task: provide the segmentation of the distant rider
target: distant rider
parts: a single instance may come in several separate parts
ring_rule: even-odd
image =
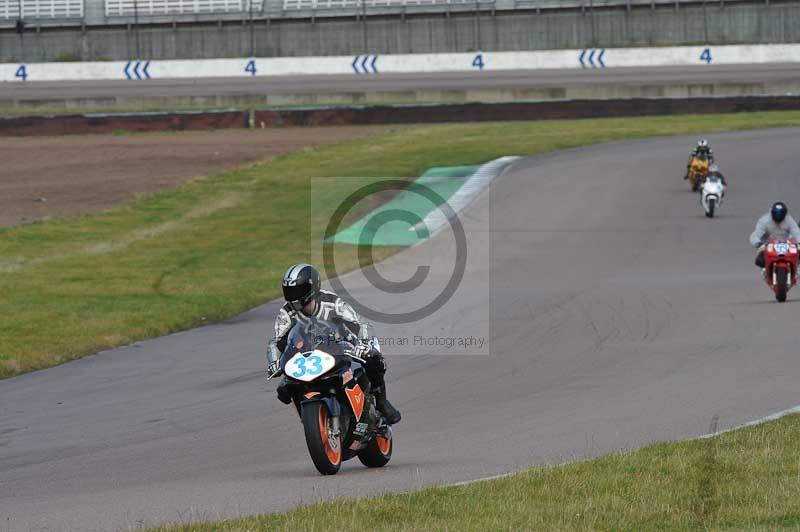
[[[688,179],[692,161],[697,157],[705,156],[704,158],[708,159],[710,164],[714,162],[713,152],[711,149],[706,139],[701,139],[691,153],[687,165],[687,170],[684,179]]]
[[[269,341],[267,353],[268,373],[274,377],[280,372],[279,363],[280,356],[287,344],[288,334],[299,318],[303,316],[311,316],[327,320],[335,319],[342,322],[356,347],[356,354],[365,360],[365,369],[372,385],[372,391],[376,398],[376,406],[383,414],[389,424],[397,423],[401,418],[401,413],[386,399],[386,386],[384,377],[387,365],[384,358],[378,349],[377,343],[360,335],[364,326],[352,306],[332,292],[320,289],[321,279],[318,270],[309,264],[295,264],[288,269],[284,276],[282,283],[283,294],[286,302],[279,311],[274,324],[275,336]],[[286,389],[286,378],[277,388],[279,400],[286,404],[291,403],[291,398]]]
[[[707,178],[718,177],[724,187],[727,187],[727,183],[724,176],[721,172],[718,165],[712,164],[709,169],[709,173]],[[723,194],[724,196],[724,191]]]
[[[800,229],[797,223],[792,217],[788,215],[788,209],[785,203],[778,201],[772,205],[769,212],[760,217],[756,224],[755,230],[750,237],[750,243],[759,250],[755,263],[760,269],[765,267],[764,251],[765,243],[769,237],[784,239],[792,238],[800,244]]]

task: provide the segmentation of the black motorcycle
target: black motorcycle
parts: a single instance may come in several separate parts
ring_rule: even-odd
[[[324,475],[333,475],[339,471],[342,461],[357,457],[366,467],[382,467],[390,461],[393,449],[392,430],[375,406],[376,400],[371,391],[364,360],[356,355],[354,341],[349,341],[342,326],[330,321],[313,318],[299,320],[288,334],[287,346],[280,357],[280,367],[286,379],[286,386],[303,424],[307,446],[312,460],[318,471]]]

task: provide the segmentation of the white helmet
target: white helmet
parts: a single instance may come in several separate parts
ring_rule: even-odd
[[[708,142],[706,139],[702,139],[698,141],[698,147],[708,147]]]

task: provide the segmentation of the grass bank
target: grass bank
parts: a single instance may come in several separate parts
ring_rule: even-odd
[[[249,532],[275,530],[352,530],[362,528],[366,522],[370,530],[392,531],[445,530],[510,530],[779,530],[800,528],[800,463],[797,450],[800,445],[800,415],[791,415],[770,423],[728,433],[706,440],[658,444],[631,453],[611,455],[590,461],[552,468],[537,468],[503,479],[456,487],[429,489],[410,493],[313,505],[282,514],[261,516],[225,522],[158,528],[157,532]]]
[[[278,295],[280,277],[288,264],[309,259],[310,228],[328,222],[308,210],[309,195],[340,197],[336,176],[363,176],[354,182],[366,183],[378,176],[413,177],[430,167],[476,164],[507,154],[533,154],[586,144],[658,135],[695,134],[763,127],[800,125],[800,112],[738,114],[590,120],[465,124],[405,127],[377,136],[283,156],[270,161],[191,182],[175,190],[144,198],[108,213],[0,230],[0,378],[50,366],[104,349],[230,317]],[[675,154],[676,176],[685,163],[687,151]],[[316,185],[311,191],[310,183],[314,177],[331,177]]]

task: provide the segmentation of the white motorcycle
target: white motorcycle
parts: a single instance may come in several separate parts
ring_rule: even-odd
[[[714,217],[715,211],[722,203],[725,191],[725,187],[720,177],[712,175],[706,178],[701,190],[701,203],[705,211],[706,216],[710,218]]]

